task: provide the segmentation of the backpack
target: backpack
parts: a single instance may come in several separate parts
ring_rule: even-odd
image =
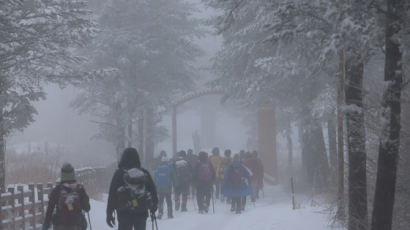
[[[141,212],[141,213],[145,212],[152,207],[152,199],[151,194],[146,191],[146,176],[145,172],[137,168],[133,168],[128,170],[123,170],[123,179],[124,185],[118,188],[117,191],[119,205],[119,209],[122,210],[137,212]]]
[[[80,198],[80,190],[84,188],[79,184],[62,184],[60,192],[58,198],[57,208],[58,212],[56,215],[58,224],[65,226],[81,226],[83,230],[84,228],[82,209]]]
[[[210,182],[212,179],[212,175],[211,168],[209,163],[202,163],[200,164],[199,179],[202,181],[206,182]]]
[[[191,174],[189,166],[189,164],[186,160],[181,158],[182,159],[177,159],[175,162],[175,166],[176,174],[177,178],[181,181],[179,182],[185,183],[189,182],[190,174]]]
[[[171,176],[170,167],[167,165],[161,165],[157,167],[157,169],[155,173],[155,182],[158,189],[167,189],[170,187],[171,183]]]
[[[237,187],[241,185],[242,183],[242,170],[241,166],[232,166],[231,168],[230,177],[230,181],[231,185]]]

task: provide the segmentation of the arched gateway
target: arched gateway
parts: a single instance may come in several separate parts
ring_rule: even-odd
[[[270,103],[260,104],[258,111],[258,150],[260,157],[264,163],[265,173],[269,176],[265,176],[266,180],[271,183],[274,184],[278,183],[277,164],[276,141],[275,114],[274,105]],[[172,104],[172,140],[173,154],[177,153],[177,110],[179,106],[194,99],[209,95],[223,95],[225,90],[219,89],[210,89],[188,94],[183,97]]]

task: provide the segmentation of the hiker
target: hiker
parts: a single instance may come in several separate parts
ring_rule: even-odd
[[[251,201],[254,202],[259,198],[259,192],[263,187],[263,179],[264,173],[262,161],[258,158],[258,153],[254,150],[248,157],[245,162],[246,167],[250,169],[252,173],[252,176],[250,180],[250,186],[252,190]]]
[[[158,194],[159,204],[158,209],[159,207],[159,213],[158,218],[161,219],[163,215],[164,204],[164,200],[166,200],[168,218],[173,218],[172,212],[172,210],[173,212],[171,195],[172,191],[172,182],[173,172],[166,157],[162,157],[160,165],[156,168],[155,172],[154,179]]]
[[[251,174],[249,170],[244,166],[240,160],[239,154],[235,154],[232,164],[228,168],[225,174],[224,180],[222,186],[222,192],[226,197],[230,197],[232,200],[231,210],[232,212],[236,211],[237,214],[240,214],[244,209],[245,204],[242,198],[252,194],[250,187],[248,185]]]
[[[230,165],[232,161],[231,155],[231,151],[230,149],[226,149],[224,152],[224,156],[221,160],[221,163],[219,169],[219,174],[221,178],[222,182],[224,180],[224,176],[226,171]],[[227,199],[227,202],[230,203],[230,199]],[[223,201],[223,196],[221,196],[221,200]]]
[[[87,222],[83,213],[83,211],[88,212],[90,211],[90,206],[89,197],[82,185],[76,182],[74,169],[71,164],[65,163],[61,170],[60,182],[51,192],[44,222],[42,229],[46,230],[50,228],[53,222],[53,230],[85,230],[87,227]],[[53,215],[55,209],[55,214]]]
[[[146,220],[148,216],[148,210],[152,214],[156,212],[158,203],[156,188],[151,176],[147,170],[141,167],[140,159],[137,150],[134,148],[126,148],[123,153],[117,169],[112,179],[109,192],[107,207],[107,216],[106,221],[109,227],[113,228],[115,224],[114,211],[117,213],[118,226],[118,230],[146,230]]]
[[[212,165],[208,159],[208,154],[205,152],[199,152],[199,161],[195,167],[194,180],[196,184],[197,194],[197,199],[198,209],[199,213],[208,213],[209,209],[212,192],[212,187],[215,180],[215,171]]]
[[[167,153],[163,150],[161,150],[159,156],[154,159],[153,170],[155,170],[161,163],[163,158],[165,157],[165,158],[167,157]]]
[[[220,155],[219,148],[215,147],[212,151],[212,155],[210,159],[211,163],[214,168],[216,173],[215,188],[215,198],[219,200],[219,196],[221,188],[221,184],[223,176],[221,175],[220,171],[221,159]]]
[[[177,155],[176,159],[174,160],[173,167],[174,172],[173,182],[174,188],[175,210],[179,211],[180,207],[182,212],[187,212],[187,203],[189,190],[189,186],[191,181],[192,174],[192,169],[189,163],[186,158],[186,151],[180,151]],[[182,205],[181,202],[181,195],[182,197]]]
[[[192,149],[188,149],[187,154],[187,160],[189,163],[192,169],[192,175],[194,174],[195,166],[197,165],[198,161],[198,156],[194,154]],[[196,193],[195,188],[195,181],[194,183],[193,178],[192,176],[190,183],[190,189],[192,197],[194,197]]]

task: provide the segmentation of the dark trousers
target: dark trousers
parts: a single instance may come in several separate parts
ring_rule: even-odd
[[[187,202],[188,198],[189,190],[189,184],[182,184],[175,188],[175,192],[174,197],[176,202],[179,202],[180,198],[181,194],[182,196],[182,207],[186,207]]]
[[[171,192],[160,192],[158,193],[159,205],[158,203],[159,209],[159,213],[162,214],[163,214],[164,206],[164,200],[165,200],[167,205],[167,209],[168,215],[172,215],[172,205]]]
[[[219,196],[221,192],[221,189],[222,185],[221,187],[222,182],[221,179],[216,179],[215,184],[215,198],[218,199],[219,199]]]
[[[243,211],[245,209],[246,201],[247,197],[245,196],[243,196],[242,198],[241,207]]]
[[[146,230],[146,217],[143,218],[139,216],[122,215],[118,215],[118,230]]]
[[[207,210],[208,210],[209,206],[210,206],[210,202],[212,190],[212,185],[208,184],[197,185],[197,201],[198,207],[200,211]]]
[[[242,197],[233,197],[231,203],[232,201],[231,208],[232,206],[231,210],[233,211],[237,211],[238,212],[242,210]]]

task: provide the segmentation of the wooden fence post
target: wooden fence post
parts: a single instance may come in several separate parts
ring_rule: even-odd
[[[15,189],[13,188],[8,188],[8,191],[11,195],[10,202],[11,208],[12,206],[11,212],[12,228],[12,230],[15,230],[16,229],[15,216],[15,211],[16,213],[15,206]]]
[[[25,207],[24,191],[24,187],[22,186],[18,186],[17,190],[20,192],[19,197],[18,199],[21,206],[20,207],[21,216],[22,220],[22,229],[25,230],[26,228],[26,224]]]
[[[29,199],[30,202],[32,206],[30,212],[32,215],[31,223],[32,229],[36,230],[36,204],[35,189],[35,185],[33,184],[29,184],[29,189],[31,192]]]
[[[43,184],[37,184],[37,190],[38,198],[40,205],[41,219],[43,220],[45,216],[44,205],[45,207],[44,200],[44,193]]]

